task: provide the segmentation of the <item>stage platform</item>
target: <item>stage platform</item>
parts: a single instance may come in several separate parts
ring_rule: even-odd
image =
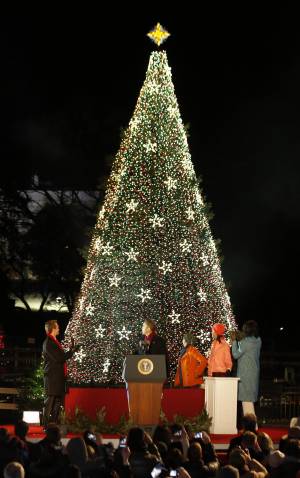
[[[68,416],[72,417],[77,407],[92,420],[96,417],[96,412],[105,406],[106,418],[107,423],[117,425],[122,417],[128,418],[128,412],[127,393],[126,388],[80,387],[71,387],[66,397],[65,409]],[[200,388],[164,388],[162,399],[162,410],[169,422],[173,421],[175,415],[180,415],[187,418],[191,418],[201,414],[204,406],[204,389]],[[279,443],[280,437],[287,433],[287,427],[281,427],[265,426],[259,430],[269,433],[275,445]],[[211,439],[214,445],[217,450],[226,450],[233,435],[215,435],[211,434]],[[45,436],[42,427],[31,425],[29,432],[29,440],[36,442]],[[103,436],[103,443],[112,442],[115,447],[118,447],[119,436],[107,434]],[[0,425],[0,427],[6,427],[10,433],[13,433],[13,425]],[[69,434],[62,439],[65,444],[72,436],[80,436]]]
[[[259,429],[259,431],[269,434],[273,441],[276,449],[281,437],[289,432],[287,427],[264,427]],[[230,440],[236,435],[216,435],[210,434],[211,440],[216,450],[227,450]],[[43,431],[43,427],[34,425],[30,425],[28,437],[28,441],[36,442],[40,440],[45,437],[45,433]],[[118,446],[119,440],[119,435],[113,435],[103,434],[102,439],[103,443],[107,443],[111,442],[115,448]],[[62,440],[64,446],[69,440],[69,439],[75,436],[80,436],[80,434],[67,434]],[[7,429],[10,434],[14,433],[14,425],[0,425]]]
[[[96,412],[104,406],[106,411],[106,419],[108,423],[115,424],[119,422],[122,416],[128,418],[128,405],[126,388],[108,388],[96,387],[92,388],[86,387],[71,387],[68,394],[66,395],[65,408],[68,416],[73,416],[76,407],[83,411],[86,415],[92,419],[96,418]],[[201,414],[204,406],[204,389],[198,388],[164,388],[161,405],[162,410],[169,421],[173,420],[174,415],[180,415],[186,417],[193,417]]]

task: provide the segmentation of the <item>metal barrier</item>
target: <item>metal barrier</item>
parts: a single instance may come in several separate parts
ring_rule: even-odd
[[[261,420],[269,422],[274,421],[289,421],[293,417],[300,416],[300,392],[292,392],[288,391],[284,392],[277,396],[265,395],[260,397],[257,409],[257,412]]]
[[[40,361],[41,353],[40,349],[32,348],[11,347],[7,348],[0,349],[0,368],[1,374],[5,373],[5,372],[29,370],[37,367]]]
[[[2,389],[0,386],[0,410],[16,410],[18,409],[18,405],[19,404],[15,403],[15,399],[19,394],[19,390],[15,388],[2,387]]]

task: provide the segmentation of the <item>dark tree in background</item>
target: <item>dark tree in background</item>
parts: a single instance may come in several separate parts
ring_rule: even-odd
[[[36,186],[33,181],[26,189],[2,188],[0,192],[1,209],[0,224],[0,269],[2,307],[0,320],[7,332],[15,335],[26,333],[26,328],[35,330],[30,321],[26,320],[34,309],[36,318],[41,322],[44,313],[63,311],[68,314],[72,311],[74,300],[79,289],[86,260],[86,248],[90,240],[90,231],[94,225],[97,208],[102,196],[102,191],[69,191],[49,189]],[[13,307],[15,300],[20,301],[24,310]],[[17,320],[14,327],[14,316]]]

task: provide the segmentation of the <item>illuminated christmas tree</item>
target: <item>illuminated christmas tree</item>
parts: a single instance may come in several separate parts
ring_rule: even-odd
[[[219,259],[206,216],[207,209],[202,199],[189,151],[185,129],[179,111],[165,51],[156,51],[151,54],[145,81],[139,95],[136,107],[115,159],[104,202],[99,214],[90,249],[85,276],[78,302],[66,331],[66,345],[72,337],[83,346],[75,355],[68,365],[71,380],[76,383],[118,383],[122,381],[121,376],[124,357],[136,349],[141,333],[141,327],[145,318],[151,318],[156,322],[159,335],[166,337],[172,376],[175,368],[184,333],[191,332],[198,338],[198,346],[202,352],[208,351],[211,343],[211,325],[216,322],[222,322],[230,329],[235,326],[229,298],[221,274]]]

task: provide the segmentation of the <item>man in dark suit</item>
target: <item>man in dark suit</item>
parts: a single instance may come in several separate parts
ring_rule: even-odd
[[[150,354],[167,355],[167,351],[166,344],[165,340],[161,337],[157,335],[155,322],[150,319],[146,319],[143,324],[142,329],[143,339],[139,343],[139,347],[138,354]]]
[[[44,425],[45,426],[50,422],[57,423],[61,409],[64,405],[64,401],[66,390],[66,380],[67,372],[66,361],[79,349],[79,345],[75,346],[72,338],[71,347],[69,351],[64,351],[62,346],[56,337],[59,335],[59,325],[56,320],[50,320],[45,323],[45,329],[47,336],[43,344],[42,352],[44,361],[44,383],[45,395],[43,419]]]

